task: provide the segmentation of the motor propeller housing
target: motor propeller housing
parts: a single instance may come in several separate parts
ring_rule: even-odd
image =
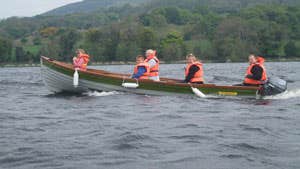
[[[287,82],[284,80],[277,77],[270,77],[267,82],[263,85],[261,90],[260,90],[259,94],[263,96],[267,96],[279,94],[286,91],[287,89]]]

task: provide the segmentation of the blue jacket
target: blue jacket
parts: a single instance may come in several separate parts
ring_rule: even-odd
[[[146,72],[146,68],[142,66],[138,67],[138,72],[135,74],[133,74],[132,78],[138,79]]]

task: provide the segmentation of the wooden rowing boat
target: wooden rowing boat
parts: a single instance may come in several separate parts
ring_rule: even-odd
[[[215,95],[230,96],[244,96],[257,97],[257,94],[261,87],[235,86],[226,86],[211,84],[192,84],[180,83],[180,81],[176,79],[165,78],[161,78],[161,81],[157,82],[150,80],[138,80],[138,88],[126,88],[121,85],[125,82],[136,83],[136,80],[129,78],[129,74],[114,73],[102,70],[90,69],[86,71],[78,71],[80,79],[78,87],[73,87],[73,78],[74,70],[73,65],[58,61],[45,57],[41,57],[41,70],[43,79],[45,84],[49,90],[56,93],[63,92],[74,92],[79,93],[88,91],[92,90],[103,91],[119,91],[130,92],[140,94],[155,95],[178,94],[194,94],[190,87],[196,88],[205,94]]]

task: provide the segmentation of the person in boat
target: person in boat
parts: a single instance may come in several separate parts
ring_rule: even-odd
[[[147,62],[150,66],[150,70],[149,79],[156,81],[160,81],[159,74],[159,66],[160,62],[156,55],[156,51],[151,49],[150,49],[146,51],[146,58],[145,62]]]
[[[145,57],[141,55],[138,55],[136,58],[136,66],[134,68],[134,75],[133,73],[132,78],[139,79],[149,79],[150,70],[150,66],[149,63],[145,62]]]
[[[186,56],[186,59],[187,65],[185,69],[185,78],[184,82],[187,83],[192,83],[203,84],[204,82],[204,77],[203,79],[204,72],[202,63],[197,59],[197,57],[192,54],[190,54]]]
[[[248,60],[249,58],[249,65],[246,72],[245,77],[243,84],[245,86],[257,86],[261,85],[265,83],[267,79],[267,75],[266,70],[264,66],[265,59],[264,58],[259,56],[255,56],[254,54],[250,54]]]
[[[90,58],[88,54],[86,54],[86,52],[82,49],[77,49],[76,52],[77,56],[75,57],[73,57],[73,64],[75,69],[78,69],[82,71],[86,71],[87,70],[87,66],[89,61],[89,57]]]

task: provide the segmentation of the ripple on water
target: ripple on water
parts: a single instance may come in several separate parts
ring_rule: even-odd
[[[270,133],[266,131],[262,128],[258,127],[253,127],[249,125],[245,124],[239,124],[239,128],[240,126],[243,130],[247,131],[256,132],[264,135],[268,135]]]
[[[126,132],[122,134],[121,134],[118,139],[116,139],[112,141],[114,145],[113,144],[113,149],[122,151],[125,150],[135,149],[139,149],[143,144],[144,143],[150,140],[150,141],[154,141],[153,140],[150,136],[147,135],[135,134],[131,132]]]
[[[184,125],[179,125],[174,128],[184,128],[182,129],[187,128],[196,128],[194,129],[199,128],[200,128],[199,125],[195,124],[182,124]]]
[[[162,168],[166,169],[197,168],[221,168],[225,169],[238,168],[294,168],[299,169],[299,115],[298,110],[300,105],[299,100],[299,63],[280,63],[281,66],[286,64],[287,69],[277,70],[278,64],[267,62],[271,65],[276,64],[272,70],[276,74],[289,74],[283,78],[290,81],[289,91],[282,95],[263,100],[248,99],[239,97],[220,97],[196,98],[192,96],[144,96],[127,93],[92,92],[81,95],[76,95],[68,93],[52,94],[42,85],[39,68],[33,69],[28,68],[0,69],[0,168],[37,169],[104,168],[124,169],[139,168]],[[213,82],[221,84],[225,81],[231,82],[241,78],[239,68],[243,65],[226,63],[227,64],[206,64],[206,69],[215,71],[207,71],[207,77],[214,78],[215,75],[220,74],[229,67],[234,68],[225,74],[229,77],[216,76]],[[183,72],[172,65],[162,65],[162,76],[169,75],[169,71],[176,76]],[[110,70],[123,72],[131,70],[131,66],[109,66]],[[19,74],[25,70],[26,74]],[[121,71],[120,67],[126,67]]]
[[[232,149],[230,150],[235,150],[245,153],[252,153],[258,155],[264,155],[271,156],[277,153],[274,152],[274,151],[267,148],[263,146],[255,146],[249,143],[237,143],[233,144],[221,144],[222,147]]]
[[[33,158],[28,156],[18,157],[15,155],[13,156],[7,156],[3,158],[0,159],[0,164],[6,166],[6,167],[19,166],[27,163],[28,161],[33,160],[35,159]]]
[[[28,166],[32,164],[43,164],[48,163],[53,161],[53,154],[48,153],[39,151],[37,151],[33,148],[29,147],[21,147],[12,151],[11,153],[7,154],[6,155],[6,156],[0,159],[0,164],[3,166],[8,168],[13,167],[19,167],[19,166],[23,168],[23,167]]]
[[[34,82],[27,81],[23,82],[19,81],[3,80],[1,80],[0,83],[0,85],[4,85],[11,86],[15,85],[18,86],[44,86],[43,82],[42,81]]]
[[[224,155],[221,155],[222,158],[236,159],[245,158],[247,158],[247,156],[240,154],[228,154]]]
[[[183,119],[184,117],[180,115],[171,113],[169,114],[161,114],[154,117],[156,119],[164,119],[168,120],[173,119]]]
[[[168,138],[181,141],[185,143],[200,143],[204,141],[211,140],[212,138],[208,136],[200,135],[178,135],[176,136],[169,136]]]

